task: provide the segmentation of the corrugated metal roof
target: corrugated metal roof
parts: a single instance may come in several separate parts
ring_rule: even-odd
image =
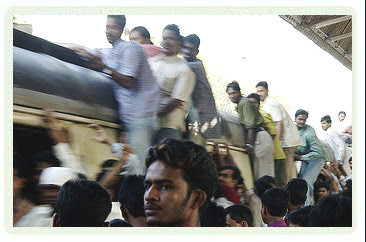
[[[352,71],[352,15],[280,15],[280,17],[292,25],[315,43],[334,57]]]

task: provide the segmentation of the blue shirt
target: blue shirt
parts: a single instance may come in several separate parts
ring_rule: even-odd
[[[118,72],[124,75],[135,78],[135,82],[132,88],[125,88],[113,81],[113,85],[116,99],[119,105],[119,115],[122,122],[129,124],[141,118],[155,115],[157,110],[159,98],[159,88],[153,75],[149,65],[143,48],[137,42],[129,42],[121,40],[117,40],[113,45],[113,48],[106,49],[102,49],[100,53],[104,64]]]
[[[320,158],[325,158],[325,153],[319,140],[316,135],[316,133],[314,129],[310,126],[309,125],[305,125],[304,127],[299,129],[299,131],[302,141],[302,145],[296,148],[296,152],[301,155],[302,159],[305,161],[309,161],[314,160]]]

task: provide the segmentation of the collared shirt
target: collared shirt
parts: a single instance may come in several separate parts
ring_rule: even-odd
[[[281,104],[271,97],[267,96],[264,100],[261,105],[262,109],[268,113],[272,116],[274,122],[278,122],[281,121],[283,122],[283,133],[281,141],[282,145],[283,148],[290,147],[295,147],[301,145],[301,140],[298,129],[297,128],[290,117],[287,112]]]
[[[282,221],[276,221],[269,225],[268,227],[288,227],[285,221],[281,220]]]
[[[118,102],[120,119],[127,124],[141,118],[156,115],[159,95],[159,88],[153,75],[148,63],[147,58],[143,49],[139,44],[133,41],[129,42],[121,40],[118,40],[113,44],[113,48],[103,49],[99,52],[101,55],[103,63],[109,67],[122,74],[128,76],[133,77],[135,82],[133,88],[125,88],[113,81],[113,85],[115,93],[115,97]]]
[[[243,125],[246,130],[249,129],[253,128],[266,127],[263,119],[261,115],[255,105],[247,98],[242,97],[239,102],[236,108],[237,111],[239,115],[239,119],[241,124]]]
[[[318,138],[317,138],[315,130],[310,126],[306,124],[303,128],[299,129],[300,134],[302,141],[302,145],[297,147],[296,152],[301,155],[302,159],[305,161],[309,161],[314,160],[320,158],[325,158],[325,153],[321,144]]]
[[[192,98],[193,103],[194,107],[198,109],[199,115],[199,129],[203,136],[207,139],[215,139],[221,137],[221,132],[219,120],[217,114],[214,97],[213,98],[212,90],[207,78],[206,74],[205,69],[201,61],[197,59],[198,60],[192,61],[187,63],[195,74],[196,76],[196,83],[193,91]]]
[[[351,155],[345,143],[339,134],[331,127],[329,127],[326,131],[326,141],[330,147],[334,155],[335,160],[337,161],[341,161],[342,165],[344,161],[348,161],[348,160],[351,156]]]
[[[165,106],[173,99],[177,99],[183,102],[181,106],[174,109],[170,112],[157,118],[158,119],[160,128],[171,128],[185,132],[185,119],[187,115],[188,106],[195,83],[195,75],[191,70],[184,60],[176,56],[166,56],[164,53],[156,56],[149,58],[149,62],[158,84],[160,88],[160,95],[159,106]]]

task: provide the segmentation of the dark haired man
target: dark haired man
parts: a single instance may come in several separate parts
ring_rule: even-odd
[[[261,199],[262,203],[262,208],[261,213],[263,221],[270,227],[288,227],[283,219],[287,212],[288,203],[289,199],[289,194],[285,189],[279,188],[271,188],[264,193]]]
[[[270,114],[277,127],[277,135],[281,143],[284,153],[285,151],[286,159],[283,161],[279,161],[275,163],[276,174],[276,178],[279,182],[279,187],[285,187],[287,183],[291,178],[296,177],[296,172],[294,164],[293,156],[295,152],[297,146],[301,145],[301,139],[298,131],[292,120],[287,112],[281,104],[273,98],[268,95],[268,82],[263,81],[256,84],[257,94],[259,95],[262,102],[262,109],[266,112]]]
[[[315,130],[310,126],[305,123],[308,117],[308,112],[302,109],[298,109],[295,114],[295,119],[297,126],[299,130],[302,141],[302,145],[297,147],[294,159],[302,162],[299,177],[303,179],[307,182],[308,186],[307,199],[304,205],[311,205],[312,203],[313,184],[314,184],[320,172],[324,165],[325,153],[321,144],[318,138],[317,138]]]
[[[144,176],[131,175],[133,176],[128,176],[124,179],[119,191],[118,196],[118,200],[120,204],[120,207],[122,215],[125,219],[127,221],[134,227],[147,227],[146,220],[144,209],[144,191],[145,193],[144,185]]]
[[[213,195],[218,183],[216,174],[216,170],[209,154],[203,147],[186,140],[165,139],[164,141],[150,149],[146,162],[148,168],[144,184],[145,184],[144,207],[148,226],[194,227],[200,226],[200,222],[199,211],[205,208]]]
[[[226,208],[225,210],[226,226],[229,227],[253,227],[253,217],[251,212],[249,208],[243,205],[233,205],[231,206]]]
[[[335,169],[339,169],[338,166],[342,164],[342,167],[346,173],[347,176],[351,175],[352,172],[349,165],[349,160],[352,155],[351,152],[341,137],[332,127],[332,121],[330,115],[323,116],[320,121],[322,129],[326,132],[326,142],[329,146],[330,147],[335,159]]]
[[[304,206],[307,196],[308,187],[306,181],[302,179],[296,178],[292,178],[288,183],[286,187],[287,192],[288,190],[289,196],[289,201],[288,208],[289,212],[293,211],[300,208]]]
[[[257,108],[248,98],[244,98],[241,93],[239,84],[235,81],[228,84],[226,91],[229,96],[230,100],[237,105],[236,109],[239,115],[240,123],[244,126],[245,134],[246,134],[245,141],[246,142],[245,147],[248,153],[253,156],[254,179],[257,179],[265,175],[274,176],[274,168],[273,149],[273,145],[272,138],[266,130],[265,124],[263,119]]]
[[[314,184],[314,197],[315,203],[317,203],[319,199],[324,198],[330,196],[332,191],[331,190],[331,182],[327,180],[323,181],[317,182]]]
[[[157,134],[156,141],[157,143],[161,141],[165,138],[183,139],[183,134],[186,130],[185,118],[187,114],[191,96],[195,83],[195,76],[187,64],[180,58],[176,55],[180,52],[183,41],[178,25],[172,24],[166,26],[162,33],[163,42],[162,40],[162,54],[149,58],[149,62],[152,70],[160,87],[160,99],[157,113],[159,125],[159,130]]]
[[[199,53],[200,39],[196,34],[187,35],[183,40],[183,45],[181,51],[184,59],[195,74],[196,78],[196,82],[192,96],[192,102],[188,118],[190,124],[196,125],[198,129],[198,133],[194,140],[198,142],[199,144],[204,145],[206,139],[216,139],[220,138],[220,126],[212,90],[207,78],[205,69],[201,60],[197,59],[197,54]]]
[[[274,187],[276,187],[276,183],[274,178],[270,176],[263,176],[255,181],[254,184],[254,188],[249,190],[246,190],[244,194],[245,201],[248,203],[248,206],[252,213],[253,217],[253,226],[256,227],[264,227],[265,225],[263,222],[261,215],[261,211],[262,207],[261,198],[264,192]]]
[[[288,214],[289,227],[309,227],[309,215],[314,206],[305,206],[293,211]]]
[[[92,181],[88,181],[80,179],[74,179],[66,182],[61,188],[58,194],[57,201],[57,205],[58,213],[55,214],[53,220],[53,227],[103,227],[109,224],[104,222],[111,210],[112,204],[108,193],[99,183]]]
[[[127,141],[132,147],[140,161],[140,165],[145,172],[146,169],[143,163],[145,159],[147,150],[153,141],[153,136],[157,129],[156,113],[159,99],[159,88],[153,75],[143,48],[137,43],[133,41],[125,41],[120,38],[124,30],[126,19],[124,15],[108,15],[106,26],[106,36],[109,43],[112,44],[112,48],[98,49],[98,54],[91,54],[79,49],[77,51],[82,57],[88,61],[93,69],[100,71],[110,76],[114,90],[115,97],[119,105],[119,117],[127,133]]]

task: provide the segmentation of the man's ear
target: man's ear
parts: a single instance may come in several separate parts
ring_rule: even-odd
[[[53,227],[62,227],[61,224],[60,217],[58,213],[54,213],[53,218]]]
[[[249,227],[248,223],[246,222],[248,221],[241,221],[240,223],[241,227]]]
[[[198,189],[194,191],[192,195],[193,195],[193,199],[192,208],[198,208],[198,210],[201,206],[202,207],[205,202],[207,198],[207,196],[205,192],[199,189]]]

